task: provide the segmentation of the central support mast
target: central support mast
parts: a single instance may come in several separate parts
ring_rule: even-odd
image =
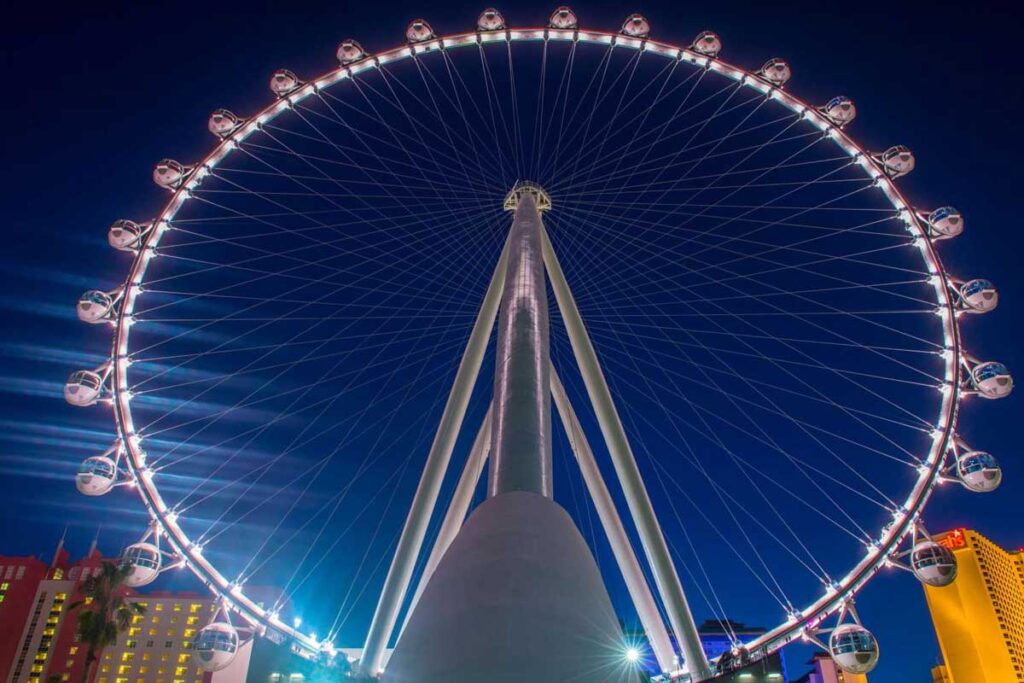
[[[540,205],[544,198],[539,189],[521,185],[515,189],[505,207],[515,211],[509,239],[509,257],[497,332],[489,497],[512,491],[529,491],[551,498],[552,492],[549,325]]]
[[[589,683],[638,683],[638,671],[626,661],[623,633],[594,557],[569,514],[553,500],[551,476],[551,378],[546,281],[540,211],[551,204],[538,186],[521,183],[507,197],[505,207],[515,212],[507,246],[507,272],[501,296],[497,337],[488,500],[478,505],[445,549],[429,578],[382,675],[381,683],[558,683],[585,680]]]

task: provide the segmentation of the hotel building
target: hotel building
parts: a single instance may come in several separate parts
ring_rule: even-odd
[[[956,529],[935,537],[937,541],[952,550],[958,561],[957,580],[947,587],[923,586],[944,660],[944,681],[951,683],[1024,683],[1024,551],[1006,551],[974,530]]]

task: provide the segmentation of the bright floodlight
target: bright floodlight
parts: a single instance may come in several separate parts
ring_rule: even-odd
[[[626,652],[626,657],[627,661],[631,663],[635,663],[639,661],[641,656],[640,650],[634,647],[629,647]]]

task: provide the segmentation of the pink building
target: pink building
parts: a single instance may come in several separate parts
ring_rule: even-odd
[[[86,556],[72,564],[61,542],[50,565],[34,557],[0,557],[0,683],[78,683],[82,677],[87,649],[77,639],[77,612],[68,608],[81,599],[81,583],[99,570],[103,562],[116,562],[116,558],[104,558],[93,545]],[[215,610],[214,600],[207,594],[155,592],[144,594],[126,588],[129,600],[146,605],[146,614],[136,616],[127,632],[122,633],[115,644],[101,653],[89,683],[245,683],[252,643],[244,643],[230,666],[214,674],[205,672],[196,660],[192,647],[197,631],[207,624]]]

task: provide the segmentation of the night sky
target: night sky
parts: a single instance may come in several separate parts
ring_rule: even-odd
[[[25,3],[8,11],[4,24],[6,194],[3,309],[8,328],[0,343],[1,469],[8,492],[0,498],[0,554],[48,554],[66,525],[71,553],[82,553],[100,526],[100,548],[112,555],[144,525],[142,509],[126,496],[88,501],[76,493],[71,478],[83,454],[105,442],[95,415],[69,407],[59,396],[67,372],[97,362],[98,336],[75,319],[73,303],[83,289],[114,286],[127,263],[106,245],[105,230],[114,218],[150,216],[164,199],[149,179],[153,162],[167,156],[188,160],[201,156],[212,143],[205,129],[208,112],[222,105],[246,113],[268,101],[267,77],[282,65],[308,76],[334,67],[334,49],[341,38],[355,37],[371,51],[399,44],[408,21],[423,15],[440,34],[470,29],[482,6],[462,3],[396,2],[383,7],[370,3],[107,3],[104,9]],[[1024,281],[1020,271],[1019,203],[1021,142],[1014,129],[1024,108],[1024,86],[1017,53],[1024,22],[1019,7],[963,3],[939,10],[936,5],[847,3],[828,9],[821,3],[731,3],[729,8],[651,1],[641,6],[575,5],[583,26],[612,29],[634,10],[649,17],[655,37],[682,44],[707,27],[723,35],[726,60],[751,67],[779,55],[793,64],[792,91],[815,103],[841,93],[854,98],[860,113],[851,134],[868,149],[903,143],[915,151],[918,169],[899,186],[920,207],[954,204],[966,217],[966,234],[942,246],[941,257],[953,275],[990,278],[1000,290],[1000,309],[968,323],[964,336],[967,349],[1023,373]],[[925,518],[932,531],[961,526],[974,528],[1005,547],[1024,546],[1019,497],[1024,488],[1024,466],[1014,428],[1023,416],[1019,396],[1003,401],[968,402],[963,411],[964,432],[972,442],[998,456],[1005,472],[1001,490],[982,497],[951,486],[933,499]],[[882,661],[870,680],[885,683],[924,679],[940,657],[920,585],[903,573],[883,572],[859,597],[858,608],[881,643]],[[500,7],[512,26],[542,24],[554,7],[534,2]],[[804,650],[789,653],[791,671],[800,671]],[[731,614],[738,621],[758,621],[757,617]],[[168,585],[190,586],[184,577]]]

